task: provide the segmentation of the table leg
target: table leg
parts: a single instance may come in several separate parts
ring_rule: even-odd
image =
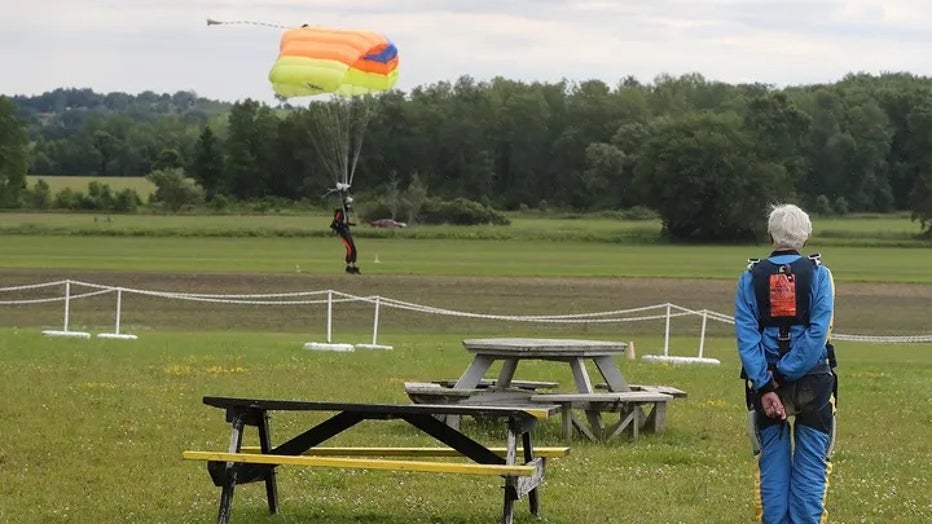
[[[593,388],[582,358],[574,358],[569,361],[578,392],[583,393],[593,393]],[[586,410],[586,415],[589,422],[592,433],[598,438],[602,438],[603,428],[603,423],[601,413],[597,410]]]
[[[265,476],[265,483],[267,495],[267,500],[270,513],[273,514],[277,513],[278,507],[276,468],[272,467],[268,471]],[[269,453],[271,449],[271,441],[268,420],[268,414],[263,412],[260,419],[258,429],[261,452],[265,454]]]
[[[531,463],[534,459],[533,452],[532,441],[530,432],[524,432],[522,435],[522,440],[524,456],[524,462],[527,464]],[[533,515],[537,516],[539,512],[538,488],[534,487],[528,494],[530,511]]]
[[[477,355],[473,361],[454,386],[455,389],[471,389],[476,387],[484,376],[493,363],[494,359],[490,357],[481,355]]]
[[[499,373],[499,377],[495,385],[496,389],[503,389],[509,387],[515,374],[518,361],[517,359],[507,359],[503,362],[503,366]]]
[[[619,368],[611,356],[607,355],[594,357],[593,359],[602,376],[606,381],[609,391],[616,392],[630,390]]]
[[[238,469],[233,463],[227,463],[225,468],[224,481],[222,489],[218,515],[218,524],[227,524],[230,520],[232,501],[235,487],[237,479]],[[230,440],[228,451],[231,453],[238,453],[241,449],[244,427],[247,414],[246,411],[240,411],[234,415]]]
[[[493,358],[481,355],[476,355],[474,359],[467,369],[457,381],[453,387],[455,389],[471,389],[476,388],[494,361]],[[460,419],[460,415],[446,415],[444,421],[452,428],[459,429]]]
[[[502,524],[513,524],[514,518],[514,505],[517,497],[516,482],[514,476],[505,476],[504,498]],[[516,435],[512,421],[509,421],[509,426],[506,439],[506,454],[505,461],[507,465],[514,465],[516,461]]]

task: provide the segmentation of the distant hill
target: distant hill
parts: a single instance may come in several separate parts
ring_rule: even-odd
[[[230,110],[232,103],[204,98],[191,91],[178,91],[172,94],[147,91],[136,94],[130,94],[121,92],[99,93],[87,88],[60,88],[33,96],[17,95],[10,97],[20,110],[20,117],[31,124],[46,125],[63,119],[68,113],[80,113],[85,116],[119,114],[138,120],[154,120],[164,116],[175,115],[186,117],[192,120],[208,120],[212,117],[224,114]]]

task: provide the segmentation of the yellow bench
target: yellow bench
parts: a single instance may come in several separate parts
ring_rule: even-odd
[[[462,457],[461,453],[454,449],[442,447],[316,447],[307,451],[304,455],[321,456],[381,456],[438,457]],[[570,447],[537,447],[533,450],[535,456],[550,458],[564,457],[570,453]],[[259,446],[242,446],[241,453],[261,453]],[[508,450],[503,447],[490,447],[488,449],[504,457]],[[517,447],[518,455],[523,453],[522,448]]]

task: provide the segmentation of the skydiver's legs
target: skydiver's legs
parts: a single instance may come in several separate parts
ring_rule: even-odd
[[[829,372],[805,375],[796,382],[795,399],[800,410],[795,419],[795,446],[790,493],[789,511],[792,523],[814,523],[823,522],[826,517],[825,502],[831,465],[835,417],[833,394],[834,375]]]
[[[345,261],[347,265],[346,270],[347,273],[358,274],[360,273],[358,266],[356,265],[357,251],[355,244],[348,230],[340,233],[341,235],[341,240],[345,246],[346,252]]]

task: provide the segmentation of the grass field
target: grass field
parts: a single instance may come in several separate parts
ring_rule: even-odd
[[[155,190],[155,186],[144,177],[109,177],[87,176],[63,176],[41,175],[28,175],[27,180],[27,186],[31,189],[39,179],[43,180],[48,184],[53,195],[67,187],[76,192],[87,193],[89,183],[94,181],[108,185],[114,193],[127,189],[135,190],[144,202]]]
[[[403,381],[459,376],[469,360],[456,335],[399,334],[386,341],[396,346],[392,352],[323,353],[300,350],[305,337],[291,334],[210,331],[150,333],[136,342],[48,339],[31,330],[0,329],[0,359],[6,394],[2,416],[5,442],[0,451],[5,480],[0,485],[0,520],[7,522],[212,522],[219,493],[211,483],[203,464],[180,460],[185,449],[225,448],[229,430],[220,411],[200,404],[202,395],[216,395],[405,402]],[[567,523],[588,522],[751,522],[752,463],[745,434],[741,387],[730,338],[709,341],[709,354],[724,361],[721,367],[673,367],[629,361],[620,362],[629,381],[675,385],[689,392],[689,398],[675,401],[668,411],[668,433],[598,445],[574,439],[570,456],[552,462],[542,491],[542,519],[531,519],[525,502],[517,507],[517,522]],[[887,346],[847,345],[842,355],[839,439],[828,502],[832,522],[920,523],[932,520],[930,416],[932,361],[926,346]],[[410,473],[286,469],[280,470],[281,513],[269,518],[260,483],[238,487],[233,522],[396,523],[427,522],[480,523],[496,521],[501,507],[498,480]],[[431,445],[402,424],[348,433],[336,445]],[[520,367],[521,377],[572,384],[568,370],[544,362]],[[273,438],[282,437],[320,416],[283,415],[273,419]],[[463,428],[481,441],[496,445],[502,438],[495,429],[466,421]],[[537,434],[540,444],[560,445],[558,422],[546,421]],[[641,354],[661,343],[659,338],[638,338]]]
[[[325,340],[326,310],[322,305],[240,305],[172,300],[126,293],[122,305],[122,331],[140,335],[135,342],[43,338],[41,329],[62,327],[62,302],[12,305],[0,303],[0,380],[4,385],[0,455],[0,522],[213,522],[219,494],[202,464],[182,461],[182,450],[225,448],[230,433],[220,411],[200,403],[204,394],[376,402],[407,402],[403,381],[458,377],[470,360],[459,341],[472,336],[557,336],[635,341],[639,356],[662,351],[663,320],[607,324],[534,324],[382,309],[379,341],[394,351],[324,353],[301,350],[304,342]],[[363,276],[342,274],[342,246],[326,230],[327,216],[173,217],[120,216],[47,214],[0,214],[0,288],[67,279],[146,290],[254,294],[333,289],[357,295],[378,295],[458,311],[494,314],[588,313],[670,302],[731,313],[735,279],[749,257],[766,255],[767,246],[679,246],[644,240],[657,223],[527,216],[515,221],[506,240],[493,228],[440,228],[359,236]],[[730,325],[712,323],[704,353],[723,361],[719,367],[680,367],[619,360],[629,382],[670,384],[690,393],[669,407],[667,433],[599,445],[573,439],[571,456],[552,461],[543,489],[541,519],[531,518],[525,501],[518,505],[517,522],[566,523],[639,522],[752,522],[752,465],[744,429],[745,409]],[[922,523],[932,521],[932,345],[839,343],[839,433],[828,500],[831,522]],[[268,517],[261,484],[238,487],[233,522],[396,523],[484,523],[498,520],[501,494],[498,479],[422,474],[283,468],[279,473],[281,514]],[[816,222],[837,236],[817,239],[806,251],[821,251],[837,282],[836,333],[875,335],[929,334],[932,330],[932,252],[907,239],[902,216]],[[112,333],[116,303],[113,294],[71,301],[70,328]],[[334,342],[370,342],[373,311],[368,304],[335,305]],[[403,424],[344,434],[336,445],[430,445]],[[544,362],[519,366],[518,378],[559,381],[564,391],[573,383],[568,368]],[[671,353],[696,355],[699,321],[674,319]],[[273,441],[323,415],[290,415],[273,419]],[[60,297],[58,287],[0,293],[0,301]],[[463,429],[485,443],[499,444],[502,436],[491,427],[466,421]],[[558,420],[539,427],[539,444],[560,445]]]
[[[276,214],[228,215],[108,215],[101,213],[0,213],[0,235],[27,234],[54,234],[76,236],[275,237],[312,237],[329,236],[330,212],[300,213],[285,211]],[[466,226],[418,225],[402,230],[377,229],[362,223],[353,230],[356,238],[386,238],[472,240],[479,239],[566,242],[586,242],[636,244],[664,244],[660,236],[661,224],[660,220],[619,220],[601,217],[578,217],[562,214],[531,213],[509,213],[512,223],[508,226]],[[845,218],[816,218],[814,234],[816,241],[824,246],[883,247],[932,247],[931,242],[916,237],[920,230],[919,225],[904,215],[865,215]]]
[[[733,279],[745,268],[748,258],[764,256],[769,252],[766,246],[689,246],[529,240],[481,240],[374,238],[358,240],[359,262],[365,276],[383,274],[576,277],[648,277]],[[337,237],[281,238],[218,237],[202,238],[155,237],[102,237],[27,235],[1,236],[0,268],[95,269],[118,271],[243,272],[331,274],[342,269],[344,250]],[[932,283],[932,250],[907,248],[831,247],[814,242],[806,252],[820,252],[839,282],[867,281]]]

